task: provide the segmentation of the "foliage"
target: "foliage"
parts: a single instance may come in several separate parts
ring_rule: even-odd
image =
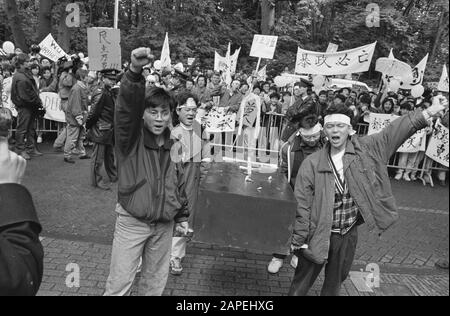
[[[366,7],[373,0],[277,0],[276,5],[276,17],[274,33],[279,36],[277,48],[274,60],[264,61],[261,66],[268,62],[269,73],[279,72],[286,66],[293,68],[295,63],[297,47],[324,52],[329,42],[338,43],[340,51],[378,41],[374,62],[378,57],[387,56],[391,47],[398,59],[414,65],[436,46],[436,52],[429,61],[426,76],[427,80],[438,80],[442,66],[448,60],[448,2],[444,0],[380,0],[376,2],[380,8],[380,27],[370,28],[366,26]],[[165,33],[169,33],[172,60],[186,63],[187,57],[196,57],[201,66],[211,68],[213,64],[214,51],[225,54],[228,42],[232,42],[232,50],[242,47],[238,67],[245,70],[255,69],[257,58],[248,57],[253,35],[260,32],[261,14],[259,0],[121,0],[119,27],[122,35],[122,56],[128,56],[132,49],[139,46],[150,46],[158,57],[160,53]],[[113,26],[114,1],[106,0],[81,0],[82,26],[78,29],[71,31],[70,50],[87,52],[86,28],[96,26]],[[16,0],[23,21],[22,26],[29,44],[36,41],[37,34],[39,0]],[[53,32],[56,38],[60,19],[60,15],[67,1],[53,1],[52,20]],[[10,39],[11,32],[6,20],[2,19],[0,23],[0,41]],[[377,78],[379,74],[372,70],[364,76],[368,78]],[[444,14],[444,23],[439,24],[441,14]],[[5,15],[0,4],[0,18]],[[437,39],[438,30],[442,31]]]

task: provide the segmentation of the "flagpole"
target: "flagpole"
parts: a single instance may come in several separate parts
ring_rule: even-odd
[[[256,68],[256,70],[255,74],[257,74],[258,73],[261,61],[262,58],[260,57],[258,60]]]
[[[118,25],[119,9],[119,0],[115,0],[115,4],[114,19],[114,28],[117,29],[118,29]]]

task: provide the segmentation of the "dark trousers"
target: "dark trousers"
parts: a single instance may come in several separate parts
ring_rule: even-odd
[[[327,263],[319,265],[307,260],[300,252],[298,258],[298,265],[296,269],[294,277],[289,293],[290,296],[306,296],[308,292],[313,285],[325,264],[325,279],[321,292],[321,296],[339,296],[341,285],[348,276],[354,259],[358,236],[356,224],[347,234],[343,236],[339,234],[332,233],[330,240],[330,245]]]
[[[104,163],[106,173],[111,181],[115,181],[117,178],[117,170],[114,161],[114,149],[112,145],[108,145],[96,143],[94,143],[93,151],[91,161],[91,182],[93,186],[97,186],[100,181],[102,181],[102,177],[100,171]]]
[[[37,136],[36,131],[36,124],[37,112],[32,110],[28,108],[17,108],[18,115],[17,119],[16,136],[16,152],[21,153],[25,151],[33,151],[35,148],[36,140]]]

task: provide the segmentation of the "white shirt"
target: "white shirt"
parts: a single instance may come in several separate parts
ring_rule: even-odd
[[[343,157],[345,153],[345,148],[339,152],[330,156],[336,169],[342,181],[344,181],[343,159]]]

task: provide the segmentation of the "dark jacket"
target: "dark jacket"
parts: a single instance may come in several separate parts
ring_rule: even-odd
[[[145,127],[142,119],[144,111],[145,95],[145,81],[141,74],[134,73],[129,70],[125,74],[122,79],[115,114],[115,145],[119,179],[118,186],[118,202],[126,212],[138,219],[152,223],[176,221],[180,222],[187,221],[189,215],[188,206],[183,179],[183,168],[181,164],[173,162],[170,155],[173,141],[170,137],[170,132],[168,128],[164,133],[165,142],[162,147],[158,146],[155,135],[150,132]]]
[[[316,145],[317,146],[312,147],[306,144],[302,139],[299,133],[294,133],[289,139],[283,146],[281,150],[281,155],[282,159],[281,164],[281,171],[288,179],[292,188],[295,188],[296,179],[299,169],[304,160],[311,154],[321,149],[325,142],[325,138],[324,134]]]
[[[41,231],[41,227],[39,223],[31,196],[26,188],[20,185],[14,184],[0,184],[0,296],[11,295],[35,295],[37,292],[41,283],[43,272],[43,263],[44,251],[39,239],[39,234]]]
[[[56,93],[57,91],[57,86],[58,82],[57,78],[53,75],[47,80],[43,77],[41,77],[40,82],[39,88],[41,92],[52,92]]]
[[[39,96],[39,92],[35,81],[30,71],[22,71],[18,70],[14,75],[13,78],[11,90],[11,99],[17,108],[28,108],[32,110],[37,110],[42,106],[42,102]]]
[[[88,137],[92,142],[109,145],[113,145],[114,141],[114,114],[116,101],[114,92],[110,89],[105,87],[102,89],[97,89],[92,96],[91,101],[91,108],[86,121],[86,127],[88,130]]]
[[[402,117],[394,121],[382,131],[376,134],[362,137],[354,136],[348,141],[346,150],[343,160],[345,177],[350,193],[358,207],[364,221],[368,226],[371,232],[377,229],[382,232],[386,230],[398,219],[397,206],[392,191],[386,165],[389,159],[406,140],[418,130],[425,128],[428,124],[421,112],[415,112]],[[335,192],[334,175],[328,163],[327,155],[330,149],[329,142],[324,148],[308,157],[301,166],[295,185],[295,194],[298,205],[292,240],[292,245],[296,247],[307,244],[316,262],[323,262],[327,259],[330,242]]]

